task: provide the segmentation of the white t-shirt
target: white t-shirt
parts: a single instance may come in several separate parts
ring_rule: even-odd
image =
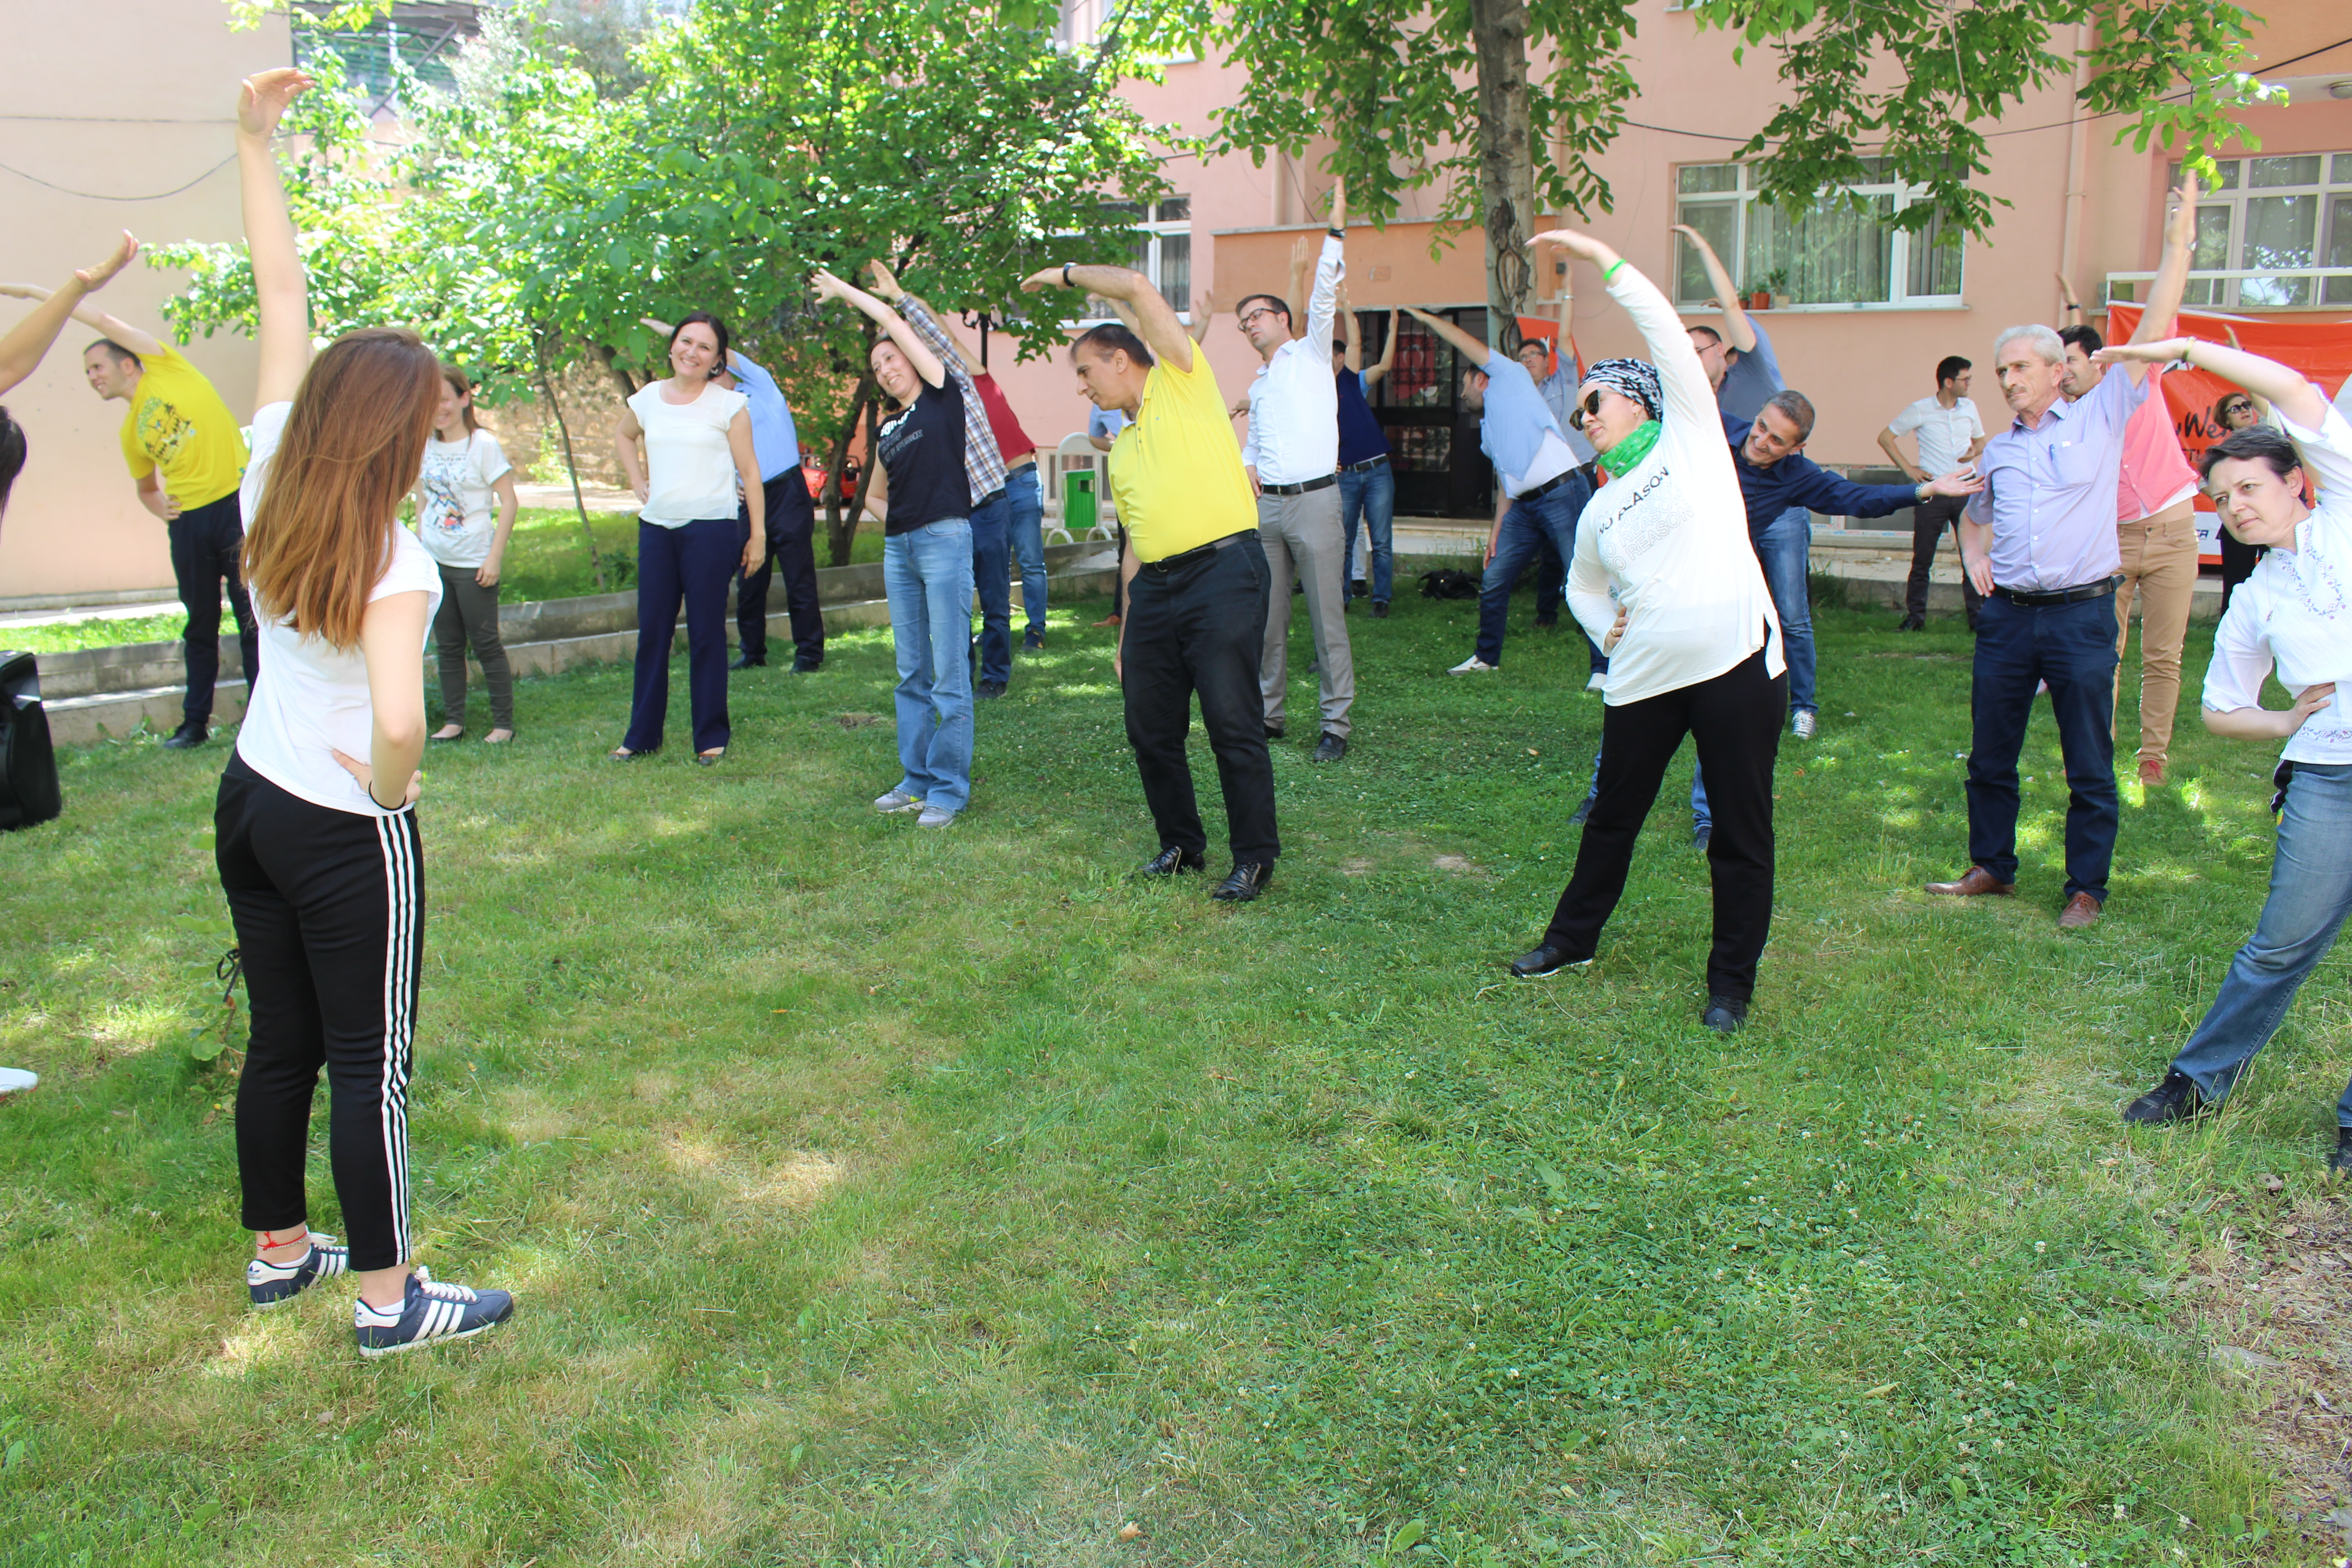
[[[331,755],[335,749],[365,762],[373,742],[373,708],[364,658],[358,646],[338,650],[320,637],[299,635],[287,622],[263,614],[258,629],[259,674],[250,690],[235,752],[260,776],[311,804],[363,816],[390,816]],[[436,563],[414,535],[395,524],[391,561],[368,595],[368,603],[411,590],[427,593],[427,628],[443,590]],[[257,411],[250,429],[250,451],[240,492],[242,514],[249,529],[257,512],[291,405],[278,402]],[[421,689],[425,637],[420,637],[415,674]]]
[[[1969,446],[1985,433],[1979,412],[1971,399],[1960,397],[1952,408],[1944,408],[1933,395],[1918,399],[1899,413],[1888,428],[1896,436],[1916,430],[1921,470],[1933,479],[1959,468]]]
[[[416,536],[438,563],[454,568],[475,568],[485,564],[495,532],[496,480],[512,470],[498,441],[487,432],[474,431],[459,441],[428,440],[417,490]]]
[[[626,400],[645,432],[649,496],[640,513],[643,521],[674,529],[697,521],[736,517],[740,480],[727,435],[731,419],[749,405],[744,394],[709,384],[696,401],[679,405],[662,397],[662,381],[647,384]]]
[[[2235,591],[2218,629],[2200,699],[2204,709],[2224,712],[2257,706],[2262,682],[2275,663],[2279,682],[2292,693],[2318,683],[2339,682],[2336,698],[2311,714],[2283,749],[2284,760],[2318,764],[2352,763],[2352,424],[2333,406],[2315,433],[2281,416],[2280,424],[2299,449],[2307,475],[2317,482],[2319,502],[2297,530],[2293,545],[2274,545]]]
[[[1665,410],[1654,448],[1622,474],[1613,471],[1582,510],[1568,578],[1569,606],[1595,642],[1606,641],[1621,605],[1630,615],[1625,633],[1611,654],[1603,700],[1612,706],[1639,701],[1722,676],[1762,648],[1768,675],[1777,677],[1786,669],[1777,614],[1748,532],[1746,506],[1715,395],[1676,310],[1650,280],[1628,266],[1607,289],[1642,331],[1660,376]]]

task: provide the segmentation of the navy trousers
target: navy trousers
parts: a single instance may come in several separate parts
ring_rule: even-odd
[[[1972,746],[1967,771],[1970,860],[2004,883],[2017,877],[2016,828],[2021,801],[2018,765],[2039,682],[2047,682],[2058,729],[2070,794],[2065,829],[2066,893],[2087,892],[2104,903],[2119,821],[2119,799],[2113,764],[2113,708],[2117,661],[2114,598],[2104,595],[2063,605],[2027,608],[1996,596],[1984,600],[1979,617],[1972,686]]]
[[[632,752],[649,752],[662,745],[668,700],[668,672],[677,617],[682,601],[688,624],[689,687],[694,745],[698,752],[727,746],[731,734],[727,706],[728,657],[725,627],[727,592],[741,559],[741,525],[732,517],[695,521],[673,529],[641,521],[638,554],[639,626],[631,719],[623,746]]]

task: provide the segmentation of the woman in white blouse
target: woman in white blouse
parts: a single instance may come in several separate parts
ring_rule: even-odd
[[[668,697],[668,667],[681,599],[688,619],[689,689],[697,763],[717,763],[732,738],[727,707],[726,599],[736,573],[755,574],[765,560],[764,494],[744,395],[713,384],[726,373],[729,332],[719,318],[700,310],[687,313],[673,331],[668,350],[673,376],[650,383],[629,398],[614,429],[620,463],[641,504],[638,560],[639,627],[630,724],[613,759],[625,761],[649,754],[662,744]],[[750,539],[740,539],[738,496],[749,512]]]
[[[2236,953],[2216,999],[2158,1085],[2124,1110],[2126,1121],[2168,1124],[2221,1100],[2276,1029],[2304,981],[2329,950],[2352,905],[2352,715],[2336,700],[2336,682],[2352,674],[2352,426],[2299,372],[2260,356],[2206,342],[2175,340],[2104,349],[2100,363],[2188,361],[2270,402],[2283,429],[2257,424],[2235,431],[2205,451],[2200,472],[2225,529],[2242,543],[2270,549],[2232,596],[2218,630],[2201,698],[2208,729],[2231,739],[2285,742],[2278,778],[2283,805],[2268,896],[2252,936]],[[2337,1140],[2329,1156],[2330,1169],[2352,1168],[2352,1087],[2337,1105]],[[2258,692],[2272,668],[2295,700],[2284,711],[2262,709]],[[2306,479],[2318,481],[2319,502],[2308,505]]]
[[[1716,806],[1709,850],[1715,927],[1701,1022],[1724,1034],[1745,1021],[1770,918],[1774,868],[1771,780],[1788,697],[1780,622],[1747,531],[1746,507],[1711,385],[1679,314],[1657,287],[1596,237],[1565,228],[1536,237],[1598,267],[1611,296],[1633,317],[1655,363],[1611,358],[1589,366],[1577,394],[1582,428],[1608,478],[1581,512],[1569,578],[1569,606],[1609,658],[1598,788],[1570,881],[1538,946],[1511,963],[1511,973],[1528,978],[1591,960],[1601,931],[1622,895],[1634,844],[1671,760],[1687,734],[1694,740]]]

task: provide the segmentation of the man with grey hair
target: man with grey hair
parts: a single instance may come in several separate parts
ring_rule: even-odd
[[[2069,789],[2065,840],[2067,900],[2057,922],[2063,930],[2095,924],[2104,906],[2119,818],[2111,730],[2117,665],[2113,605],[2121,564],[2115,518],[2126,424],[2149,393],[2146,363],[2134,361],[2070,404],[2065,398],[2068,359],[2059,334],[2044,325],[2010,327],[1995,340],[1995,373],[2013,422],[1989,440],[1978,465],[1984,479],[1959,530],[1964,569],[1986,598],[1979,617],[1972,680],[1972,746],[1967,769],[1970,869],[1956,881],[1927,884],[1929,893],[1960,897],[2014,894],[2018,870],[2019,760],[2038,686],[2046,682],[2059,730]],[[2160,315],[2151,309],[2132,339],[2140,342]]]

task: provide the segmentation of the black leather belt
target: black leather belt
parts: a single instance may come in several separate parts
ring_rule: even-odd
[[[1292,496],[1316,491],[1334,486],[1338,482],[1335,473],[1296,484],[1261,484],[1262,493],[1283,496]]]
[[[1004,487],[1001,486],[973,503],[974,510],[990,505],[1004,498],[1006,490]]]
[[[1140,570],[1166,573],[1206,557],[1216,552],[1231,547],[1244,540],[1255,537],[1257,531],[1254,528],[1231,534],[1194,549],[1156,560],[1139,562]]]
[[[1581,470],[1572,468],[1551,479],[1512,499],[1517,502],[1528,502],[1539,499],[1559,488]]]
[[[2027,607],[2045,607],[2080,602],[2112,595],[2122,581],[2121,576],[2112,576],[2098,583],[2084,584],[2063,590],[2044,592],[2020,591],[1996,585],[1992,591],[1993,595],[2018,605]]]
[[[1388,465],[1390,458],[1386,453],[1354,463],[1344,463],[1339,465],[1339,472],[1358,471],[1363,471]]]

